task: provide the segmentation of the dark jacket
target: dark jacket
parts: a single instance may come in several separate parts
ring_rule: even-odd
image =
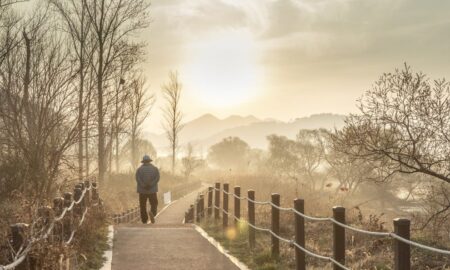
[[[136,172],[137,192],[141,194],[149,194],[158,192],[158,183],[160,179],[160,176],[159,171],[155,166],[150,163],[144,163],[138,168]]]

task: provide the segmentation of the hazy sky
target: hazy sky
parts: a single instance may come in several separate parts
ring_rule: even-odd
[[[188,120],[207,112],[222,116],[233,114],[253,114],[260,117],[273,117],[285,120],[322,112],[347,113],[355,111],[355,101],[381,74],[402,66],[405,61],[415,69],[428,73],[434,78],[445,76],[450,79],[450,1],[397,0],[167,0],[153,0],[151,12],[153,21],[150,27],[144,34],[149,43],[146,68],[152,91],[159,92],[169,70],[178,69],[184,84],[183,109]],[[161,106],[158,102],[150,126],[160,127],[159,112]]]
[[[262,118],[271,117],[286,120],[321,112],[346,113],[355,111],[355,100],[361,96],[383,72],[389,72],[407,62],[416,70],[425,72],[433,78],[450,77],[450,1],[446,0],[240,0],[153,0],[151,8],[152,23],[149,28],[141,33],[148,44],[145,68],[151,90],[157,94],[158,100],[146,129],[161,129],[161,86],[166,79],[169,70],[178,70],[184,85],[182,107],[187,121],[207,112],[223,117],[231,114],[254,115]]]

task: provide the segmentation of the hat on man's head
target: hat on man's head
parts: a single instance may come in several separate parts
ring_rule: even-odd
[[[144,155],[142,159],[141,163],[149,163],[153,161],[148,155]]]

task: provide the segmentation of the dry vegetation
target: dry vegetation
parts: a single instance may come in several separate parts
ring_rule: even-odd
[[[130,39],[140,30],[148,26],[149,20],[148,12],[149,2],[145,0],[122,1],[108,0],[77,1],[73,0],[41,0],[28,2],[27,9],[17,10],[15,3],[24,1],[0,1],[0,209],[0,266],[8,263],[16,251],[10,245],[9,226],[18,223],[32,224],[36,219],[37,208],[53,205],[53,198],[73,189],[75,183],[98,176],[100,189],[108,185],[107,178],[130,164],[133,169],[137,164],[137,156],[141,155],[137,148],[143,145],[141,137],[142,123],[148,116],[153,103],[153,96],[147,91],[145,80],[139,66],[144,58],[144,44]],[[61,251],[73,258],[77,268],[84,269],[98,268],[102,260],[101,255],[105,242],[106,213],[102,210],[94,215],[89,213],[83,228],[78,232],[74,243],[65,249],[43,240],[31,251],[30,260],[36,257],[47,262],[38,269],[56,269]],[[119,164],[119,154],[126,161]],[[152,149],[151,143],[145,150]],[[31,234],[29,226],[26,234]]]
[[[98,269],[103,263],[103,251],[107,249],[106,240],[108,222],[106,213],[102,206],[98,206],[90,208],[86,215],[84,223],[78,228],[74,239],[70,245],[66,245],[52,236],[45,240],[40,241],[34,245],[26,260],[25,264],[33,262],[37,265],[38,269],[57,269],[62,258],[69,258],[71,266],[77,269]],[[11,261],[11,256],[13,253],[10,243],[11,235],[10,225],[19,223],[32,224],[37,220],[37,212],[40,207],[47,205],[47,201],[36,200],[32,201],[16,190],[9,198],[0,202],[0,211],[2,214],[2,219],[0,219],[0,264],[4,265]],[[36,227],[32,230],[28,224],[23,234],[26,240],[37,236],[37,232],[41,229],[46,229],[48,225],[43,225],[38,222]],[[74,218],[74,224],[78,224],[80,217]]]
[[[387,213],[376,204],[354,205],[367,194],[362,194],[354,200],[342,200],[343,194],[336,194],[333,190],[313,193],[299,189],[298,197],[305,199],[305,211],[309,216],[328,217],[332,215],[331,207],[343,204],[347,210],[347,223],[353,226],[373,231],[392,231],[392,219],[388,216],[403,215],[408,213]],[[278,261],[270,258],[270,235],[262,232],[257,232],[257,245],[254,251],[249,251],[247,237],[248,227],[243,225],[237,234],[222,231],[222,225],[210,220],[201,224],[211,235],[217,239],[232,253],[253,269],[294,269],[294,247],[281,242],[281,257]],[[353,269],[393,269],[393,239],[362,235],[347,230],[347,265]],[[249,188],[255,190],[257,200],[261,201],[270,200],[271,193],[279,193],[281,197],[281,205],[285,207],[293,207],[293,200],[297,198],[292,183],[276,181],[271,177],[266,175],[230,175],[225,179],[229,179],[230,189],[234,186],[240,186],[243,196]],[[309,250],[322,255],[332,256],[332,224],[325,222],[307,222],[305,226],[306,232],[306,245]],[[412,269],[450,269],[450,258],[425,251],[412,248]],[[450,241],[445,238],[432,238],[430,234],[432,229],[424,230],[412,230],[412,239],[429,245],[446,249],[450,249]],[[281,212],[280,220],[282,236],[288,239],[294,239],[294,217],[292,213]],[[256,225],[265,228],[270,228],[271,213],[270,206],[256,205]],[[328,263],[307,256],[308,269],[331,269]],[[241,204],[241,216],[247,218],[247,204],[245,200]],[[234,200],[230,197],[230,208],[232,214]]]

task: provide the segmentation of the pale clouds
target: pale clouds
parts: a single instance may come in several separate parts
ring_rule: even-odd
[[[229,31],[239,31],[251,34],[254,48],[259,54],[258,63],[265,71],[261,95],[254,100],[240,106],[211,112],[224,115],[230,113],[255,114],[262,117],[270,116],[286,119],[318,112],[348,113],[355,110],[354,102],[382,72],[388,72],[408,61],[414,69],[424,71],[434,77],[450,76],[450,1],[440,0],[255,0],[154,0],[152,8],[153,23],[146,35],[149,45],[148,72],[156,92],[169,69],[183,69],[192,56],[192,44],[206,42],[208,38]],[[185,105],[187,115],[191,118],[211,109],[192,94],[187,94]]]

